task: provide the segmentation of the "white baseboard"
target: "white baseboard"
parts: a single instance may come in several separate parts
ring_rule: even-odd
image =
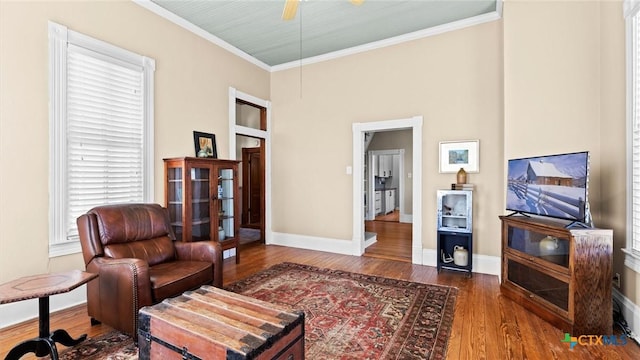
[[[234,248],[233,248],[223,251],[223,259],[228,259],[226,258],[234,257],[236,254],[236,249]]]
[[[478,254],[473,254],[473,261],[472,272],[477,273],[500,276],[501,272],[501,257]],[[436,249],[423,249],[422,253],[423,257],[423,261],[422,264],[428,266],[437,267],[437,257],[439,256]]]
[[[474,254],[473,257],[474,266],[472,271],[484,274],[495,275],[500,277],[501,273],[501,256],[491,256],[479,254]]]
[[[422,265],[437,267],[437,259],[438,255],[436,249],[432,249],[424,248],[426,249],[422,249]]]
[[[272,232],[271,244],[318,251],[336,253],[346,255],[352,255],[352,239],[344,240],[311,236],[283,233]]]
[[[626,297],[618,290],[615,287],[613,290],[613,298],[621,305],[624,318],[626,321],[633,334],[632,334],[636,341],[640,341],[640,307],[634,303]]]
[[[343,240],[317,237],[284,233],[275,233],[274,231],[271,244],[320,251],[329,252],[347,255],[352,255],[351,250],[352,242],[349,240]],[[478,273],[501,276],[501,257],[473,254],[473,266],[472,271]],[[436,267],[437,249],[422,249],[422,265],[431,266]]]
[[[377,235],[374,235],[374,236],[365,240],[365,248],[366,248],[376,243],[377,243]]]
[[[0,305],[0,329],[26,321],[38,318],[38,313],[39,303],[38,299],[31,299],[12,303]],[[70,292],[56,295],[50,297],[50,313],[68,308],[85,303],[86,303],[86,285],[83,285]]]

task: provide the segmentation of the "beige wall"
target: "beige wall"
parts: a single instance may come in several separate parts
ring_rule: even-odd
[[[80,255],[75,255],[48,259],[48,92],[48,62],[47,21],[52,20],[74,30],[155,59],[156,63],[155,85],[155,201],[163,203],[163,157],[194,155],[192,130],[216,133],[219,157],[228,157],[228,87],[232,86],[258,97],[269,98],[269,73],[250,64],[129,1],[33,2],[0,0],[0,275],[0,283],[22,276],[45,272],[85,268]]]
[[[424,116],[423,141],[423,219],[423,246],[435,250],[436,189],[450,188],[456,174],[438,174],[438,141],[480,139],[480,174],[469,174],[469,181],[476,184],[474,216],[474,248],[477,253],[496,256],[500,254],[499,224],[497,216],[503,209],[502,160],[502,22],[496,21],[440,35],[330,61],[274,73],[272,77],[271,99],[273,106],[273,231],[346,240],[352,239],[352,176],[345,173],[345,167],[352,164],[352,123],[408,118],[417,115]]]
[[[638,305],[640,300],[637,288],[640,277],[624,265],[624,256],[619,249],[626,246],[626,194],[625,101],[625,66],[624,23],[621,1],[559,1],[551,2],[529,1],[506,1],[504,5],[504,85],[505,119],[504,158],[585,150],[591,153],[590,200],[595,226],[614,229],[614,271],[622,274],[622,293]],[[544,19],[544,26],[540,26],[540,19]]]

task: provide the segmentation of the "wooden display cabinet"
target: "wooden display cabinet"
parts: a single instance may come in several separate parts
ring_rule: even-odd
[[[550,323],[573,336],[600,334],[612,334],[612,257],[613,245],[612,230],[585,228],[568,229],[557,220],[522,216],[500,216],[502,223],[502,269],[501,292],[505,295]]]
[[[177,241],[195,241],[212,240],[220,242],[224,251],[235,249],[236,263],[239,263],[238,237],[240,214],[238,171],[239,161],[189,157],[164,159],[165,177],[165,204],[169,210],[171,222]]]

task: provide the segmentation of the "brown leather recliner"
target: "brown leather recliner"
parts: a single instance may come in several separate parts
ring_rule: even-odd
[[[176,296],[205,284],[222,287],[222,251],[219,243],[213,241],[191,242],[175,241],[175,236],[172,230],[167,209],[155,204],[122,204],[101,206],[92,209],[77,219],[80,240],[87,272],[98,273],[99,277],[87,284],[87,301],[88,313],[93,323],[102,322],[120,331],[136,337],[138,316],[138,310],[142,307],[160,302],[166,298]]]

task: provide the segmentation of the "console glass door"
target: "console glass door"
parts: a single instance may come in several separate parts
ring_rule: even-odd
[[[569,264],[569,247],[570,243],[568,239],[560,238],[521,228],[508,226],[508,247],[523,253],[530,257],[540,258],[563,267],[568,268]]]

